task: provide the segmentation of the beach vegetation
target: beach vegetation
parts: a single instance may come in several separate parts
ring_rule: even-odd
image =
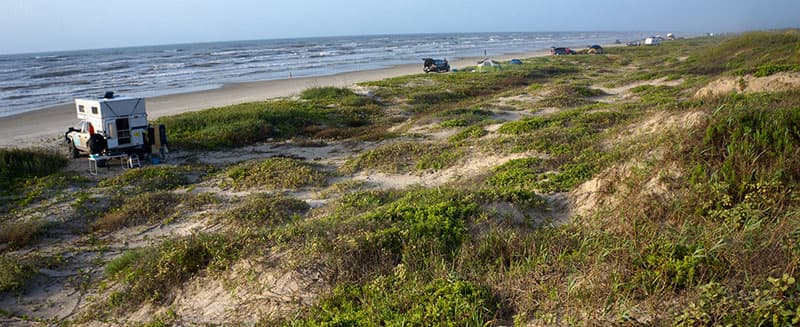
[[[41,219],[26,219],[28,220],[6,221],[0,222],[0,245],[4,245],[1,251],[18,249],[31,244],[41,236],[46,233],[51,224]]]
[[[307,211],[310,207],[307,203],[301,200],[287,196],[262,193],[255,193],[249,195],[235,206],[217,216],[217,219],[248,226],[263,227],[277,226],[286,223],[297,215],[301,215]]]
[[[28,263],[6,255],[0,255],[0,294],[8,292],[13,292],[20,291],[28,280],[36,276],[35,268]]]
[[[158,166],[148,166],[137,169],[127,170],[121,174],[103,180],[98,183],[98,187],[107,187],[117,192],[138,194],[144,192],[150,192],[170,190],[189,184],[193,177],[201,176],[205,174],[209,167],[174,166],[168,165],[160,165]]]
[[[187,236],[171,239],[157,245],[127,251],[115,259],[106,264],[104,271],[107,277],[117,281],[121,284],[122,290],[113,292],[106,301],[106,310],[113,312],[124,312],[132,305],[136,305],[146,301],[159,303],[168,297],[170,290],[202,271],[217,272],[223,271],[240,256],[243,250],[239,241],[235,235],[211,234],[195,234]]]
[[[311,137],[322,130],[361,127],[372,123],[379,111],[379,106],[377,102],[368,97],[356,94],[345,88],[323,87],[313,87],[301,93],[301,101],[285,99],[241,104],[159,118],[156,122],[167,125],[171,144],[187,149],[209,150],[230,147],[239,147],[276,139],[285,139],[297,137]]]
[[[60,185],[64,185],[71,179],[57,173],[67,165],[67,160],[65,156],[55,151],[42,149],[2,148],[0,152],[0,213],[6,212],[18,207],[23,207],[56,192],[50,190]]]
[[[456,143],[464,141],[470,139],[476,139],[484,136],[488,134],[486,130],[479,126],[471,126],[464,129],[455,134],[447,140],[452,143]]]
[[[574,107],[595,103],[590,98],[605,94],[601,91],[584,85],[559,85],[551,90],[539,101],[539,105],[543,107],[557,107],[559,108]]]
[[[223,171],[222,175],[230,179],[227,184],[232,187],[238,189],[242,189],[258,187],[276,190],[306,187],[321,187],[327,184],[327,173],[323,172],[319,167],[296,159],[280,157],[274,157],[259,161],[250,161],[231,166]]]
[[[294,324],[309,326],[348,325],[428,325],[432,324],[454,326],[484,326],[486,321],[492,320],[498,305],[488,289],[468,281],[453,279],[437,279],[426,282],[412,279],[407,276],[403,266],[399,266],[397,274],[382,278],[378,278],[363,286],[346,284],[337,287],[330,296],[326,298],[309,313],[310,317]]]
[[[740,75],[751,74],[767,75],[785,69],[793,70],[800,62],[800,50],[795,46],[800,40],[800,31],[793,29],[781,31],[762,31],[750,32],[739,35],[728,37],[717,46],[709,47],[699,50],[686,61],[686,70],[690,73],[704,75],[710,75],[723,73]]]
[[[37,177],[41,177],[53,174],[61,170],[67,163],[66,157],[54,151],[39,149],[3,148],[0,151],[0,188],[7,191],[12,190],[14,186],[30,178]]]
[[[560,56],[533,58],[501,72],[414,75],[366,83],[380,101],[364,100],[347,89],[315,87],[295,100],[276,101],[292,108],[313,111],[313,125],[295,129],[300,135],[317,135],[330,127],[349,143],[362,141],[370,128],[381,142],[364,142],[326,167],[291,158],[278,157],[237,163],[222,169],[164,167],[162,171],[132,171],[99,183],[101,191],[119,186],[142,193],[109,200],[108,227],[158,222],[202,210],[209,227],[189,235],[155,240],[108,260],[90,312],[101,322],[140,311],[145,304],[166,314],[151,319],[155,324],[181,321],[169,308],[175,295],[194,277],[218,279],[230,293],[251,286],[257,269],[279,269],[315,283],[301,291],[314,301],[293,301],[286,311],[229,323],[297,326],[366,325],[733,325],[797,325],[800,320],[800,289],[797,268],[800,256],[800,90],[693,97],[698,88],[716,78],[743,73],[765,75],[794,70],[794,57],[776,54],[774,62],[756,54],[795,47],[794,31],[669,41],[658,47],[610,47],[603,56]],[[458,167],[458,162],[486,155],[506,158],[475,174],[465,174],[435,187],[414,186],[394,190],[362,178],[372,173],[425,175],[426,171]],[[0,259],[0,290],[19,291],[37,268],[5,251]],[[505,100],[520,95],[528,111],[522,118],[489,127],[492,118],[505,119]],[[187,190],[200,181],[224,188],[214,195],[193,195]],[[306,187],[320,187],[320,192],[299,192],[324,202],[314,207],[288,194]],[[42,234],[33,219],[15,228],[20,236]],[[448,139],[430,137],[412,124],[456,133]],[[599,88],[628,85],[638,84],[602,100]],[[367,125],[348,127],[343,115],[363,115]],[[386,111],[404,119],[390,122],[380,114]],[[240,262],[254,269],[239,273]],[[267,102],[241,108],[269,107]]]
[[[92,230],[108,232],[124,227],[136,226],[145,223],[153,223],[166,221],[178,212],[179,208],[176,204],[181,202],[183,196],[167,191],[149,191],[129,196],[124,198],[118,206],[114,206],[92,223]]]
[[[386,144],[362,153],[355,157],[348,160],[341,168],[342,172],[350,174],[362,171],[375,171],[387,173],[404,173],[422,170],[438,170],[446,168],[454,164],[463,154],[463,150],[448,144],[407,141]]]

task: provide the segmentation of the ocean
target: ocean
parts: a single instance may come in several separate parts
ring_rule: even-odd
[[[585,47],[591,44],[608,44],[618,40],[626,41],[638,39],[649,34],[642,32],[531,32],[527,33],[473,33],[360,36],[283,39],[186,44],[7,55],[0,55],[0,117],[71,102],[75,97],[99,97],[107,90],[126,95],[148,97],[212,89],[230,83],[283,79],[291,73],[292,77],[320,76],[360,70],[378,69],[409,63],[422,63],[421,58],[429,57],[454,59],[458,58],[507,54],[547,49],[552,46]]]

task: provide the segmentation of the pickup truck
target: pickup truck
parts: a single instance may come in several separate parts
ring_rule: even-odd
[[[75,158],[83,154],[113,154],[124,153],[141,156],[150,153],[151,146],[148,136],[151,130],[147,120],[144,98],[115,97],[113,92],[107,92],[104,97],[97,99],[75,99],[75,108],[79,121],[77,127],[70,127],[65,134],[65,140],[68,146],[70,156]]]

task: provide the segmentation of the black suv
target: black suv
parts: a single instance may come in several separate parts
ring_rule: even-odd
[[[441,59],[423,58],[424,64],[423,70],[425,73],[434,72],[450,72],[450,65],[446,59]]]
[[[575,51],[565,47],[551,47],[550,51],[551,55],[569,55],[576,54],[576,52]]]

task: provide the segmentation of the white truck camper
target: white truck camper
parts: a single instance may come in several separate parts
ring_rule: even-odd
[[[78,157],[82,153],[91,154],[119,154],[124,153],[141,157],[150,153],[153,144],[166,145],[166,139],[162,125],[155,131],[148,123],[144,98],[136,98],[115,96],[113,92],[108,92],[100,99],[75,99],[75,108],[79,122],[77,128],[70,127],[64,135],[72,158]],[[157,143],[154,137],[158,134],[159,138]]]

